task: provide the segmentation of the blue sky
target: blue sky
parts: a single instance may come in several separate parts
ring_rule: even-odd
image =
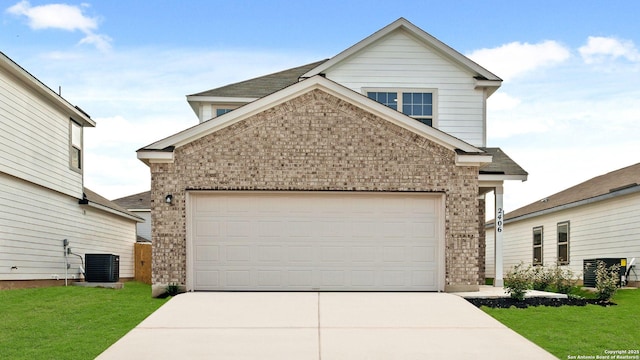
[[[115,198],[150,189],[149,169],[135,158],[136,149],[197,123],[197,119],[186,101],[185,95],[333,56],[402,16],[504,79],[503,87],[488,100],[488,146],[499,146],[530,173],[527,183],[507,182],[504,207],[509,211],[608,171],[640,162],[640,21],[640,2],[632,1],[382,1],[141,1],[37,1],[1,0],[0,5],[0,50],[53,89],[61,87],[63,97],[87,111],[99,125],[85,132],[85,185],[106,197]]]

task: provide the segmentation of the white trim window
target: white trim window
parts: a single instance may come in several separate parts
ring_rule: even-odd
[[[543,226],[533,227],[533,254],[532,265],[543,265]]]
[[[83,131],[82,126],[73,120],[70,120],[70,168],[78,172],[82,170],[82,135]]]
[[[212,108],[213,116],[214,118],[223,115],[236,109],[240,106],[236,104],[212,104]]]
[[[234,109],[226,108],[215,108],[215,117],[217,117],[227,113],[233,110]]]
[[[401,112],[429,126],[435,127],[436,101],[436,95],[435,90],[431,89],[365,89],[366,96],[377,101],[393,109]]]
[[[558,246],[557,253],[558,258],[557,259],[558,265],[568,265],[570,261],[569,258],[569,234],[570,230],[569,221],[565,221],[557,224],[557,242]]]

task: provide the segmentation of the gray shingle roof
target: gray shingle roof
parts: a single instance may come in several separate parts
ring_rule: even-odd
[[[293,68],[267,75],[236,83],[213,89],[190,95],[188,96],[236,97],[260,98],[282,89],[299,81],[300,76],[328,60],[327,59]]]
[[[117,199],[113,200],[113,202],[122,207],[126,209],[151,209],[151,191],[147,191],[136,194],[131,195]]]
[[[479,172],[481,174],[491,174],[514,175],[528,175],[528,173],[499,148],[479,147],[483,150],[491,155],[492,155],[492,163],[486,165],[481,168]]]
[[[614,194],[619,191],[638,187],[640,183],[640,163],[598,176],[550,196],[510,212],[505,215],[506,220],[513,219],[518,217],[543,211],[582,201],[609,194]]]
[[[142,221],[143,219],[114,202],[107,199],[89,189],[85,187],[83,190],[84,197],[83,201],[86,201],[97,204],[128,216],[138,219]]]

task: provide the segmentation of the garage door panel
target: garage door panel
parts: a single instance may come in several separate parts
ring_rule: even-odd
[[[258,273],[257,283],[258,287],[280,287],[284,285],[282,281],[283,275],[283,271],[262,271]]]
[[[282,246],[257,246],[257,260],[260,262],[280,262],[285,259],[283,259],[283,252],[285,251]]]
[[[225,282],[228,287],[235,288],[246,288],[251,286],[251,271],[247,270],[228,270],[224,272],[225,276]]]
[[[435,271],[412,271],[411,276],[411,282],[412,286],[429,287],[436,286],[436,275]]]
[[[437,290],[438,258],[439,197],[413,194],[345,193],[282,193],[218,192],[192,195],[188,216],[192,218],[192,261],[195,290],[353,290],[360,291]]]
[[[216,236],[220,234],[220,223],[210,218],[206,218],[204,219],[199,219],[196,221],[195,232],[195,236]]]
[[[200,288],[204,290],[209,290],[220,287],[219,276],[220,276],[219,271],[209,271],[204,270],[200,271],[195,271],[195,285]]]
[[[420,262],[428,264],[434,264],[436,260],[436,248],[433,246],[414,246],[411,250],[411,261],[416,262]]]
[[[315,251],[312,245],[306,246],[291,246],[287,248],[287,253],[288,257],[287,258],[290,263],[300,263],[304,264],[309,263],[314,261],[314,257]]]
[[[314,278],[312,270],[288,270],[287,273],[287,284],[293,287],[304,287],[308,289],[311,284],[313,284],[313,278]]]
[[[212,262],[216,262],[220,259],[219,255],[220,251],[219,246],[215,245],[198,245],[195,252],[196,254],[196,261]]]

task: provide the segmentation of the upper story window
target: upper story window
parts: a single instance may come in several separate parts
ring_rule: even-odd
[[[80,171],[82,168],[82,126],[71,119],[70,124],[70,166],[73,170]]]
[[[234,109],[228,108],[216,108],[215,111],[215,115],[216,117],[227,113],[233,110]]]
[[[367,96],[372,99],[377,101],[393,109],[401,112],[429,126],[434,126],[434,110],[435,106],[434,101],[434,91],[409,89],[394,91],[374,91],[378,89],[372,89],[372,91],[367,91]]]

